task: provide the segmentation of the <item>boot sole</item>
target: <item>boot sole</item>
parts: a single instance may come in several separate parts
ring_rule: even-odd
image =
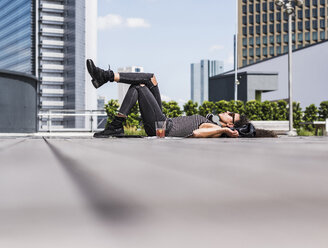
[[[87,69],[92,79],[91,81],[93,85],[96,89],[100,87],[100,83],[95,79],[93,75],[94,75],[94,68],[95,66],[92,60],[91,59],[87,59],[86,61]]]

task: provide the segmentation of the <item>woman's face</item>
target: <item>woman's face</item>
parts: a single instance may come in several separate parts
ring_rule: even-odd
[[[222,122],[223,122],[229,126],[233,126],[235,122],[239,121],[240,119],[240,114],[231,112],[226,111],[228,112],[220,113],[219,115],[221,123]]]

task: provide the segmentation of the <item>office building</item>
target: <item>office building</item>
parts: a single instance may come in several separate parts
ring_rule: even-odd
[[[118,101],[119,105],[121,105],[126,94],[130,86],[129,84],[119,83],[118,86]],[[144,72],[144,68],[139,66],[131,66],[129,67],[124,67],[118,68],[118,72]]]
[[[238,67],[247,65],[283,54],[288,52],[288,15],[275,5],[274,0],[238,0],[239,13],[238,17],[239,21],[238,40]],[[328,11],[328,0],[305,0],[303,6],[296,7],[292,25],[293,35],[293,50],[298,49],[326,40],[328,36],[328,27],[327,23]]]
[[[209,81],[209,77],[211,77],[219,74],[223,72],[224,68],[224,65],[223,61],[219,61],[201,60],[200,63],[195,63],[191,64],[191,100],[200,104],[204,103],[202,102],[208,100],[209,92],[209,86],[208,88]]]
[[[0,68],[35,75],[39,80],[39,99],[38,103],[39,111],[55,110],[88,110],[97,108],[97,98],[95,90],[90,82],[90,78],[85,69],[85,61],[87,57],[96,60],[97,28],[97,1],[77,0],[1,0],[0,7],[0,49],[2,53],[0,57]],[[86,125],[84,118],[63,117],[52,121],[52,125],[58,127],[77,127],[82,128]],[[45,120],[41,120],[39,127],[47,125]]]

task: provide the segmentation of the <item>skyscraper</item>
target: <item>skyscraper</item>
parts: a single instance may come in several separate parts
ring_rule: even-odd
[[[200,63],[195,63],[191,64],[191,100],[200,104],[204,103],[203,102],[203,101],[207,101],[208,99],[209,92],[208,91],[209,77],[217,75],[223,72],[224,68],[224,64],[223,61],[219,61],[201,60]]]
[[[121,105],[126,94],[130,86],[129,84],[119,83],[118,86],[118,101],[119,105]],[[131,66],[129,67],[124,67],[118,68],[118,72],[144,72],[144,68],[139,66]]]
[[[275,5],[274,0],[238,0],[239,15],[238,57],[238,65],[243,66],[282,54],[288,52],[288,15]],[[327,39],[328,35],[327,17],[328,17],[328,0],[305,0],[302,7],[296,7],[295,15],[293,18],[292,28],[293,32],[293,49],[301,48]]]
[[[96,92],[90,82],[90,78],[85,69],[85,59],[90,58],[96,60],[97,26],[97,1],[77,0],[1,0],[0,5],[0,52],[0,68],[34,74],[40,81],[39,107],[41,111],[52,109],[64,109],[85,110],[97,108],[97,99]],[[52,121],[52,125],[60,127],[85,127],[84,118],[58,118]],[[40,127],[44,124],[41,120]]]

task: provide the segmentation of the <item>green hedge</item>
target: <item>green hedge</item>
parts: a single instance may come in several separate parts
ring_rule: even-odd
[[[184,114],[188,116],[198,114],[205,116],[209,113],[220,113],[228,111],[247,115],[250,120],[288,120],[289,114],[289,110],[286,102],[282,100],[275,102],[266,101],[260,102],[255,100],[249,101],[245,103],[241,101],[227,101],[223,100],[216,102],[205,101],[200,105],[190,100],[183,106],[183,109],[180,108],[177,102],[173,101],[166,102],[162,101],[163,112],[166,116],[171,118],[180,116]],[[295,128],[300,128],[300,122],[305,121],[325,120],[328,116],[328,101],[323,101],[318,108],[313,104],[307,107],[303,113],[299,102],[293,102],[293,122]],[[138,128],[142,127],[141,117],[138,104],[136,104],[132,109],[130,114],[127,119],[126,124],[127,127],[133,127]],[[105,106],[106,112],[108,116],[108,123],[111,121],[117,112],[119,107],[117,100],[110,100]],[[311,132],[314,128],[308,124],[305,128]]]

